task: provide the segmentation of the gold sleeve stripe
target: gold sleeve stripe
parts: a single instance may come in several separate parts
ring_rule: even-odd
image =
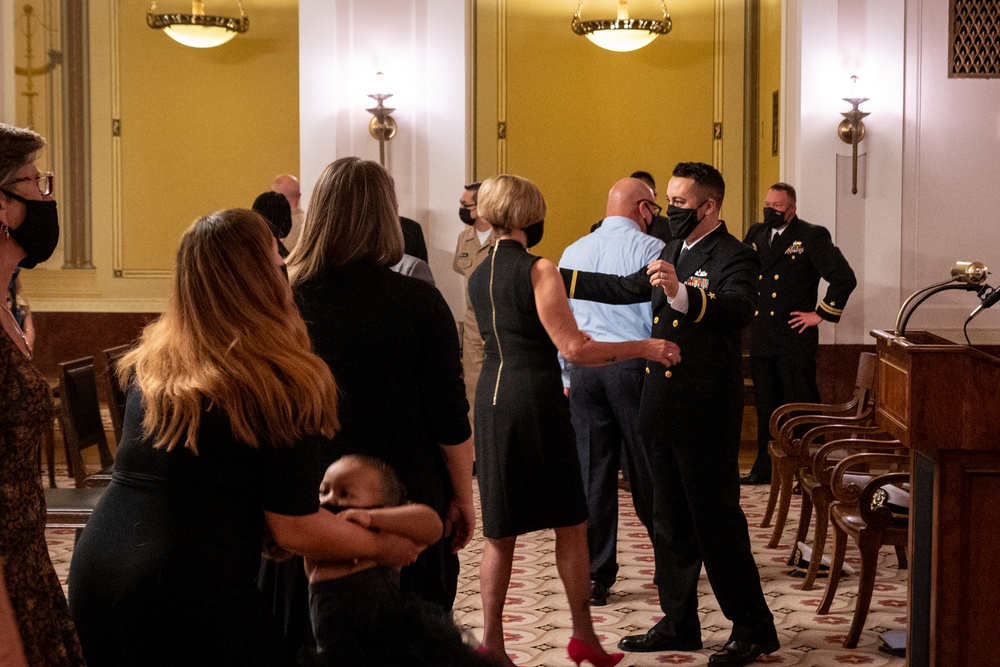
[[[821,301],[818,306],[823,310],[833,315],[838,316],[842,315],[843,309],[834,308]]]
[[[572,275],[568,297],[572,299],[574,297],[578,274],[578,270],[573,270]]]
[[[704,289],[699,288],[699,292],[701,297],[701,310],[697,318],[694,320],[696,323],[701,321],[705,314],[707,309],[707,304],[708,300]]]

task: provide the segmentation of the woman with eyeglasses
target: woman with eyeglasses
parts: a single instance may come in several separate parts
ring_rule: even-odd
[[[38,452],[44,433],[52,418],[51,396],[45,379],[32,364],[30,340],[6,305],[0,308],[3,333],[0,337],[0,570],[7,599],[0,599],[0,654],[2,664],[41,666],[84,665],[83,659],[65,597],[49,557],[45,537],[45,498],[38,467]],[[45,142],[36,132],[0,123],[0,284],[8,285],[17,266],[29,269],[48,259],[57,245],[59,232],[56,204],[52,197],[52,174],[41,174],[34,163]],[[2,618],[8,608],[14,620]]]

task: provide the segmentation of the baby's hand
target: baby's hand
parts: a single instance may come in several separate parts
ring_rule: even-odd
[[[372,521],[371,513],[366,510],[349,508],[339,513],[339,517],[364,528],[370,528]]]

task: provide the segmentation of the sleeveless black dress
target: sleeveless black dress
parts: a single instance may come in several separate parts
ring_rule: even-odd
[[[567,397],[564,396],[556,350],[538,316],[531,279],[532,264],[539,259],[514,240],[499,240],[488,257],[469,277],[469,294],[484,342],[485,356],[477,388],[475,410],[475,444],[484,536],[497,539],[547,528],[577,525],[587,519],[587,509]]]

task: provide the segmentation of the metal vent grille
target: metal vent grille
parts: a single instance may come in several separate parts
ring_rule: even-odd
[[[950,33],[950,78],[985,78],[1000,77],[1000,0],[951,0]]]

